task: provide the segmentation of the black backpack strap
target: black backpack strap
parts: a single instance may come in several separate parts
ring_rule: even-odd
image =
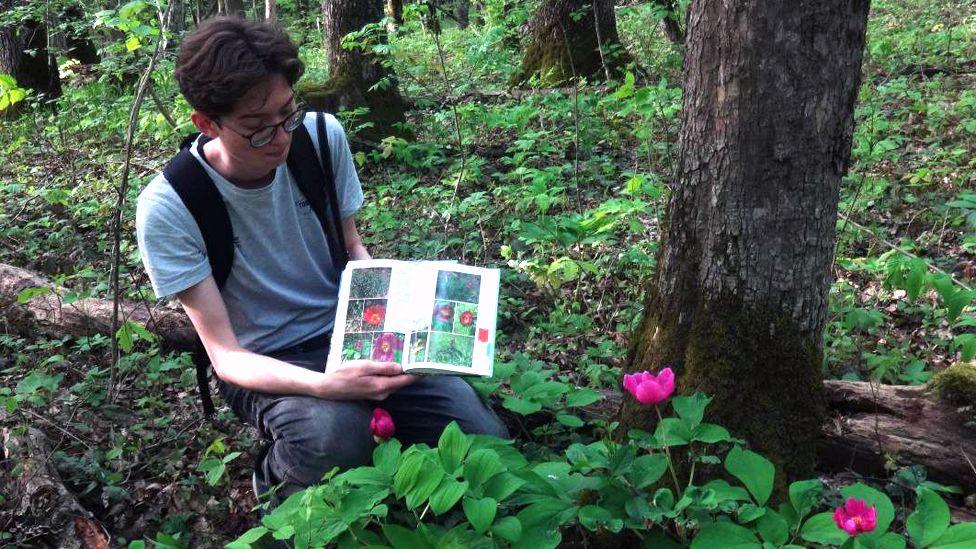
[[[310,136],[304,125],[299,126],[294,132],[288,159],[288,165],[297,184],[321,223],[329,248],[331,258],[337,277],[347,265],[348,257],[341,222],[334,173],[331,163],[331,156],[323,113],[316,113],[319,148],[323,162],[321,163]]]
[[[168,163],[164,170],[164,176],[177,193],[184,204],[193,217],[202,234],[213,276],[219,289],[223,287],[229,276],[234,257],[233,234],[229,215],[218,190],[207,173],[190,151],[188,143],[192,143],[196,136],[190,136],[185,140],[180,152]],[[214,410],[208,380],[210,361],[201,340],[197,337],[193,354],[193,358],[204,414],[210,416]]]

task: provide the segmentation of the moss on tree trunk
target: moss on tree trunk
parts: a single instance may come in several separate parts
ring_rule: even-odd
[[[679,138],[678,180],[672,189],[657,270],[647,289],[645,315],[632,342],[628,371],[658,370],[668,364],[676,370],[680,393],[705,392],[713,397],[709,419],[727,425],[734,436],[743,438],[778,465],[778,484],[812,474],[824,406],[822,383],[822,339],[833,256],[839,184],[848,164],[854,103],[859,82],[868,6],[867,0],[804,0],[786,5],[751,0],[730,5],[714,0],[695,0],[690,7],[685,59],[683,124]],[[652,427],[656,418],[626,399],[620,416],[624,427]]]
[[[576,77],[584,77],[602,79],[620,77],[623,69],[633,59],[620,47],[613,5],[610,0],[597,0],[591,3],[580,0],[543,0],[530,23],[529,35],[523,48],[523,58],[518,73],[512,78],[512,84],[518,86],[525,84],[536,75],[543,86],[555,86],[565,83]]]

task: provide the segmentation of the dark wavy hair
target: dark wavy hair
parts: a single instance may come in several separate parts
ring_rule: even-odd
[[[291,86],[302,76],[305,67],[298,57],[298,49],[285,32],[273,23],[248,21],[237,18],[215,17],[205,21],[183,39],[176,61],[175,75],[181,92],[194,109],[209,116],[221,116],[229,114],[250,89],[274,75],[282,75]]]

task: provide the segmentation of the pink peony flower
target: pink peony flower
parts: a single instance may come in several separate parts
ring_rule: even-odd
[[[665,368],[656,376],[647,371],[624,375],[623,386],[640,402],[644,404],[658,404],[671,396],[675,389],[673,371],[669,368]]]
[[[370,424],[370,429],[374,439],[378,443],[382,441],[393,437],[395,433],[395,428],[393,420],[390,414],[385,410],[381,408],[374,408]]]
[[[848,498],[843,506],[836,509],[834,513],[833,517],[838,527],[847,533],[852,536],[873,531],[876,527],[877,512],[875,506],[868,507],[864,500],[855,498]]]
[[[376,337],[373,343],[372,360],[389,362],[395,360],[395,351],[402,350],[402,342],[395,333],[382,333]]]

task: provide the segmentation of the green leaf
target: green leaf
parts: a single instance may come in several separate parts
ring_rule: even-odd
[[[394,476],[394,493],[399,497],[404,497],[409,490],[414,486],[419,478],[421,469],[427,460],[422,454],[416,451],[408,451],[403,454],[400,459],[400,464]]]
[[[53,293],[53,288],[44,286],[40,287],[30,287],[23,290],[18,294],[17,299],[18,304],[23,304],[38,296],[49,294]]]
[[[927,264],[919,258],[915,258],[910,261],[909,273],[905,276],[905,289],[909,300],[913,302],[917,300],[925,281],[927,272]]]
[[[438,453],[445,470],[449,473],[455,472],[460,466],[463,459],[469,448],[471,443],[466,436],[460,429],[456,422],[452,421],[444,430],[441,435],[438,444]]]
[[[704,524],[700,531],[691,544],[691,549],[760,549],[762,545],[750,530],[730,522],[718,522]]]
[[[463,497],[462,505],[465,515],[475,530],[479,534],[483,534],[492,524],[496,515],[498,503],[492,498],[488,497],[477,499],[469,497]]]
[[[976,523],[972,522],[959,524],[952,526],[939,538],[930,546],[930,549],[970,549],[976,546]]]
[[[250,549],[252,545],[269,532],[268,528],[261,526],[257,526],[249,530],[232,542],[226,545],[224,549]]]
[[[708,423],[704,423],[699,425],[693,430],[691,440],[711,444],[719,442],[731,441],[731,436],[725,428],[715,424]]]
[[[517,397],[513,397],[508,395],[503,395],[503,407],[511,411],[521,415],[528,415],[540,411],[543,406],[539,403],[522,399]]]
[[[431,497],[440,485],[445,476],[445,473],[442,467],[430,460],[425,459],[424,464],[418,474],[418,478],[416,484],[406,493],[406,503],[408,508],[412,509],[418,506]]]
[[[771,495],[775,472],[775,468],[771,462],[757,453],[736,446],[731,449],[726,458],[725,463],[726,470],[740,480],[753,496],[760,506],[765,505]]]
[[[469,455],[463,466],[463,478],[469,482],[472,489],[477,489],[494,476],[505,471],[505,467],[500,461],[499,455],[494,450],[488,449],[478,449]]]
[[[906,531],[918,546],[927,546],[941,537],[949,527],[950,515],[949,507],[941,497],[934,491],[920,485],[916,490],[917,496],[917,503],[916,510],[906,519]]]
[[[524,528],[531,530],[546,530],[557,528],[576,516],[576,507],[569,502],[554,497],[545,497],[525,507],[518,513],[517,517]]]
[[[906,549],[906,541],[904,537],[892,532],[887,532],[875,537],[868,534],[863,534],[857,538],[858,547],[863,547],[867,549]]]
[[[758,520],[756,527],[763,539],[777,546],[784,544],[788,540],[789,534],[789,525],[786,519],[776,512],[768,508],[765,514]]]
[[[833,518],[833,512],[824,512],[812,516],[805,522],[801,530],[801,536],[805,541],[827,545],[841,545],[849,538],[848,534],[839,528]]]
[[[591,531],[597,531],[601,526],[612,532],[619,532],[623,526],[623,520],[616,518],[610,510],[594,505],[587,505],[579,509],[578,514],[578,518],[581,525]]]
[[[395,438],[378,445],[373,452],[373,460],[374,466],[384,474],[392,477],[396,471],[396,467],[400,456],[401,443]]]
[[[429,549],[430,545],[421,532],[417,530],[412,530],[396,525],[383,523],[381,527],[385,537],[395,549]]]
[[[484,486],[484,495],[491,497],[499,501],[503,501],[526,483],[526,481],[510,473],[504,472],[491,478]]]
[[[574,428],[580,427],[584,425],[584,421],[580,418],[576,416],[571,414],[561,413],[557,413],[556,420],[561,424],[567,427]]]
[[[568,394],[566,398],[566,405],[569,407],[581,407],[589,405],[601,400],[602,396],[598,391],[590,388],[584,388]]]
[[[637,457],[634,461],[628,476],[631,480],[634,487],[639,490],[652,485],[660,479],[667,469],[667,457],[661,454],[647,454]]]
[[[679,396],[674,398],[672,402],[673,408],[689,431],[693,431],[701,422],[703,418],[704,411],[711,399],[700,391],[691,396]]]
[[[815,479],[792,482],[789,488],[789,495],[790,501],[797,513],[800,517],[805,516],[819,501],[822,495],[823,489],[822,481]]]
[[[141,47],[141,44],[137,36],[129,36],[125,42],[126,49],[129,53]]]
[[[492,533],[510,542],[518,542],[522,535],[522,528],[521,523],[515,516],[509,516],[501,519],[491,528]]]
[[[895,515],[894,507],[889,498],[883,493],[878,490],[866,485],[858,483],[841,489],[841,493],[845,499],[852,498],[856,498],[864,500],[868,506],[875,506],[877,511],[877,525],[875,531],[869,536],[874,537],[880,537],[882,532],[886,531],[890,525]],[[870,535],[862,534],[862,538]]]
[[[680,420],[676,418],[664,418],[657,426],[654,435],[659,444],[669,446],[678,446],[688,444],[691,438],[692,434],[686,425]]]
[[[468,487],[468,481],[459,482],[453,478],[445,477],[430,497],[430,508],[437,516],[449,510],[459,501],[466,491]]]

